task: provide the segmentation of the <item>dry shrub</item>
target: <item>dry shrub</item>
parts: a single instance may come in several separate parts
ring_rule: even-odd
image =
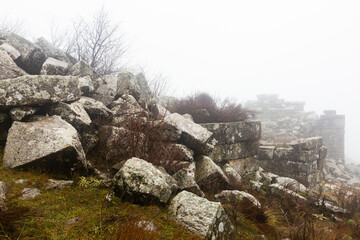
[[[194,122],[198,123],[221,122],[231,122],[242,121],[250,118],[255,116],[255,112],[251,110],[241,107],[243,106],[232,99],[216,100],[207,93],[197,93],[197,94],[180,99],[177,103],[175,103],[171,110],[172,112],[176,112],[180,114],[189,114],[193,116]]]
[[[168,138],[164,138],[164,133],[167,127],[168,127],[163,120],[150,120],[140,115],[135,115],[128,118],[119,135],[110,143],[104,139],[108,134],[100,134],[100,142],[108,146],[100,146],[101,156],[107,156],[106,161],[102,161],[103,165],[105,164],[108,168],[119,162],[135,157],[145,160],[157,166],[164,167],[168,173],[172,174],[181,168],[186,166],[188,163],[182,161],[181,157],[175,146],[175,142]],[[112,157],[108,155],[110,154],[105,152],[111,150]]]

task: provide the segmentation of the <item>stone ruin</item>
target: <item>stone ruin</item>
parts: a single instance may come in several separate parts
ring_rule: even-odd
[[[54,171],[61,170],[68,174],[76,170],[95,175],[103,181],[105,187],[111,187],[116,194],[140,204],[156,203],[162,206],[168,205],[170,214],[183,226],[206,239],[230,239],[234,229],[221,204],[233,199],[238,202],[245,198],[261,209],[261,204],[250,194],[237,190],[241,183],[242,177],[248,174],[255,174],[256,181],[250,182],[256,190],[266,182],[271,183],[270,187],[290,194],[302,200],[307,200],[296,193],[308,191],[306,187],[316,185],[323,178],[325,165],[326,146],[331,157],[343,159],[343,139],[344,117],[330,111],[319,118],[312,112],[304,112],[304,102],[287,102],[275,96],[259,96],[258,101],[248,103],[248,106],[258,111],[258,120],[229,123],[213,123],[197,124],[192,121],[191,117],[167,111],[158,99],[154,99],[143,74],[134,74],[124,71],[115,76],[101,76],[84,61],[75,62],[72,57],[53,47],[42,37],[35,44],[13,33],[0,32],[0,142],[6,142],[3,163],[6,169],[39,167]],[[117,163],[111,168],[117,173],[102,172],[90,162],[87,155],[100,143],[106,160],[117,158],[119,153],[115,146],[128,147],[118,139],[132,132],[127,127],[126,122],[133,117],[139,117],[144,125],[150,123],[150,118],[162,124],[162,138],[172,142],[171,147],[176,150],[180,167],[173,173],[139,158],[135,157]],[[209,201],[205,193],[214,194],[216,202]],[[293,188],[289,189],[283,186],[291,181]],[[63,184],[51,179],[50,185]],[[267,171],[279,174],[267,173],[257,166],[261,166]],[[266,140],[271,143],[262,144],[260,140]],[[6,192],[0,199],[5,202]],[[324,138],[313,137],[319,135]]]

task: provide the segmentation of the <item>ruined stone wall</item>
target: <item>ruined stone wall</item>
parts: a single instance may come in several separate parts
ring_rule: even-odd
[[[258,163],[264,170],[283,176],[293,178],[300,182],[306,186],[314,186],[322,180],[324,179],[325,161],[327,150],[323,145],[323,139],[320,137],[315,137],[313,138],[301,139],[288,144],[276,145],[261,145],[259,151],[259,159]]]
[[[211,142],[215,145],[213,151],[208,155],[212,158],[214,162],[221,166],[228,163],[234,167],[240,175],[244,175],[247,172],[252,170],[255,166],[255,159],[258,153],[259,146],[259,142],[261,138],[261,121],[241,121],[243,122],[219,123],[214,123],[200,124],[213,133]]]
[[[345,115],[337,115],[335,111],[332,110],[324,111],[324,115],[319,116],[314,112],[305,112],[304,109],[305,102],[284,101],[284,99],[280,99],[278,95],[258,95],[256,100],[247,102],[246,107],[257,111],[257,117],[262,123],[262,140],[271,143],[288,143],[298,139],[319,136],[323,137],[323,143],[328,149],[328,158],[345,160],[344,151],[345,119]]]
[[[335,110],[327,110],[320,117],[317,124],[317,134],[323,137],[324,144],[328,149],[328,158],[335,159],[341,159],[344,163],[345,155],[345,149],[344,145],[345,141],[344,137],[345,137],[345,115],[337,115]]]

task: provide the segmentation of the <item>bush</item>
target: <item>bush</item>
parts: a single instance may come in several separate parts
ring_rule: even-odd
[[[255,116],[255,111],[250,110],[242,107],[242,105],[231,99],[216,100],[207,93],[197,93],[197,94],[180,99],[169,111],[180,113],[178,114],[189,114],[193,116],[194,122],[198,123],[221,122],[233,122],[246,120]]]

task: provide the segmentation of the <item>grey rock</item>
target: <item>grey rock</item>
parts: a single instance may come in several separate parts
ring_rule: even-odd
[[[101,102],[108,107],[109,107],[109,105],[113,103],[115,99],[117,86],[117,78],[111,75],[106,75],[96,81],[95,86],[96,84],[96,91],[88,95],[92,98]]]
[[[181,190],[185,190],[194,193],[199,196],[201,197],[205,197],[205,194],[203,193],[198,185],[195,180],[195,163],[191,163],[188,167],[180,170],[173,175],[173,178],[177,181],[178,189]]]
[[[21,198],[24,200],[31,200],[35,198],[40,195],[41,195],[41,191],[39,189],[35,188],[24,188],[22,192],[22,194]]]
[[[230,144],[219,145],[215,145],[214,149],[209,153],[209,155],[213,160],[214,162],[218,163],[222,163],[230,161],[230,160],[243,159],[257,155],[258,151],[258,142],[246,141],[246,142]]]
[[[69,64],[65,62],[57,60],[57,59],[49,57],[46,60],[42,66],[40,73],[40,74],[45,75],[66,75],[67,72],[69,67]]]
[[[123,95],[132,95],[143,107],[152,97],[152,93],[143,74],[141,73],[134,75],[132,73],[126,72],[122,72],[124,73],[119,73],[117,77],[118,78],[117,85],[117,93],[116,95],[120,97]]]
[[[81,99],[77,101],[84,107],[84,108],[89,115],[92,120],[99,119],[99,118],[104,119],[108,119],[113,114],[111,110],[106,107],[103,103],[94,99],[87,97],[81,97]]]
[[[168,144],[167,147],[164,152],[164,155],[170,159],[172,159],[182,161],[186,161],[190,162],[194,161],[193,154],[195,153],[190,149],[185,146],[186,145],[178,144]]]
[[[307,188],[305,186],[294,179],[286,177],[277,177],[275,181],[282,186],[296,192],[306,192]]]
[[[205,156],[201,156],[196,159],[196,181],[199,186],[203,190],[211,192],[217,192],[221,190],[228,189],[230,185],[229,180],[220,167],[213,162],[209,157]]]
[[[87,76],[89,76],[95,84],[95,80],[99,78],[101,78],[101,76],[84,61],[82,60],[81,60],[69,68],[67,75],[84,77]],[[98,87],[97,85],[96,88]]]
[[[72,226],[81,222],[82,221],[84,220],[80,217],[74,217],[76,218],[72,218],[66,221],[65,224],[67,226]]]
[[[27,75],[25,76],[19,77],[12,79],[8,79],[0,81],[0,108],[11,107],[46,104],[51,103],[75,101],[80,99],[80,90],[78,87],[78,77],[62,76],[45,76]]]
[[[325,207],[327,209],[334,213],[341,213],[345,214],[349,212],[349,211],[336,205],[329,201],[322,201],[320,200],[319,202],[315,203],[316,205]]]
[[[28,182],[28,179],[20,179],[13,182],[16,184],[24,184]]]
[[[142,220],[142,221],[137,222],[137,227],[140,228],[141,228],[146,231],[156,231],[157,229],[154,224],[153,222],[149,221]]]
[[[306,200],[306,198],[287,188],[277,183],[275,183],[268,186],[270,187],[270,188],[273,193],[281,194],[285,194],[284,193],[297,198],[302,200]]]
[[[45,169],[52,170],[68,170],[73,167],[75,163],[82,163],[83,166],[87,166],[84,152],[78,137],[78,133],[73,127],[58,116],[53,116],[51,117],[45,117],[41,120],[26,123],[22,122],[14,122],[9,131],[5,149],[3,160],[5,168],[27,167],[40,166]]]
[[[213,133],[212,138],[216,139],[219,144],[230,144],[239,143],[245,141],[255,141],[260,140],[261,136],[261,121],[243,121],[239,122],[223,123],[212,123],[200,124],[208,130]]]
[[[219,201],[224,204],[229,204],[234,206],[245,199],[249,200],[254,206],[260,209],[261,209],[261,203],[252,195],[243,191],[233,190],[225,190],[220,193],[215,195],[215,199],[218,201]]]
[[[193,121],[194,123],[193,117],[189,114],[183,114],[182,116],[189,120]]]
[[[113,103],[113,108],[112,106],[111,110],[113,113],[113,123],[117,125],[121,125],[125,122],[130,118],[136,118],[142,116],[146,116],[147,114],[144,109],[140,106],[133,96],[129,95],[123,95],[123,96]]]
[[[175,181],[171,176],[161,171],[155,167],[151,164],[141,159],[136,158],[132,158],[127,160],[119,171],[115,176],[113,180],[115,193],[119,196],[127,197],[133,200],[134,202],[149,203],[153,201],[163,204],[167,203],[173,191],[175,191],[174,187],[176,186]]]
[[[0,81],[3,79],[15,78],[24,75],[26,75],[26,72],[17,66],[15,62],[13,62],[12,58],[4,51],[0,50]]]
[[[0,201],[3,200],[7,199],[6,198],[6,196],[7,192],[11,189],[10,188],[5,182],[0,181]]]
[[[79,77],[79,87],[81,91],[81,95],[83,96],[87,96],[94,92],[95,90],[94,84],[89,76]]]
[[[5,38],[7,43],[12,46],[20,52],[20,58],[17,59],[18,65],[24,70],[30,74],[39,74],[42,65],[46,59],[44,52],[35,44],[29,41],[14,33],[0,32],[0,37]]]
[[[221,168],[229,180],[229,182],[232,188],[235,189],[240,188],[241,186],[241,177],[239,173],[229,164],[224,164]]]
[[[45,38],[41,37],[42,38],[38,38],[36,42],[35,42],[43,51],[46,57],[46,59],[50,57],[66,63],[71,64],[71,62],[65,53],[61,50],[55,47],[48,42]]]
[[[64,180],[48,179],[48,181],[45,186],[45,189],[48,190],[62,190],[66,188],[70,188],[72,186],[73,182],[74,181],[67,180],[69,181]]]
[[[40,108],[25,106],[20,106],[22,107],[17,107],[10,110],[9,114],[12,120],[15,121],[20,121],[29,116],[31,116],[35,114],[39,109]]]
[[[92,122],[89,116],[85,110],[82,104],[78,102],[74,102],[70,104],[69,104],[61,102],[50,107],[50,109],[48,112],[49,115],[57,115],[59,116],[66,121],[76,128],[77,130],[81,132],[86,129],[89,128]]]
[[[185,191],[181,191],[171,202],[169,208],[169,213],[174,217],[177,222],[186,228],[190,231],[206,239],[232,239],[230,235],[234,228],[233,227],[229,219],[221,205],[221,203],[208,201],[207,199],[199,197],[192,193]]]
[[[212,134],[211,132],[199,125],[185,118],[177,113],[172,113],[174,114],[167,115],[164,119],[165,124],[169,124],[169,128],[177,128],[181,133],[181,137],[179,141],[191,149],[195,151],[195,154],[199,155],[203,154],[207,154],[211,149],[208,144],[208,142]]]
[[[250,180],[250,183],[251,189],[255,190],[260,191],[263,185],[263,183],[256,181]]]
[[[10,45],[6,43],[0,45],[0,50],[4,51],[11,57],[13,61],[17,60],[20,56],[20,52]]]

